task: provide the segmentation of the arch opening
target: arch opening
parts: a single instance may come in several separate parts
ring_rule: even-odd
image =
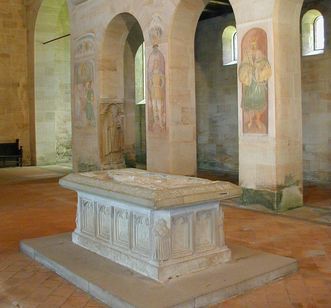
[[[205,7],[200,17],[195,34],[195,75],[196,97],[197,139],[197,162],[198,174],[212,176],[217,175],[218,178],[238,182],[239,166],[238,108],[237,85],[237,40],[234,14],[230,4],[215,6],[213,1]],[[215,13],[210,16],[206,15],[207,11],[209,15],[213,9]]]
[[[325,86],[329,81],[330,77],[331,57],[330,47],[331,35],[331,3],[327,0],[323,0],[316,2],[305,0],[301,12],[301,34],[302,52],[301,65],[302,79],[301,83],[302,87],[302,101],[303,155],[304,195],[304,202],[311,205],[314,201],[311,193],[317,187],[322,190],[320,194],[322,196],[329,194],[323,192],[325,187],[329,187],[331,182],[330,124],[331,112],[329,107],[331,103],[331,97],[328,95],[329,91]]]
[[[71,105],[71,77],[70,54],[70,25],[69,14],[66,0],[44,0],[42,3],[38,13],[35,29],[35,123],[36,145],[36,159],[37,165],[68,164],[71,166],[72,150]]]
[[[100,128],[100,156],[102,168],[133,167],[145,168],[146,162],[146,139],[144,93],[144,80],[145,76],[144,69],[144,39],[142,30],[138,22],[134,16],[128,13],[123,13],[116,16],[110,23],[106,31],[102,55],[101,94],[100,111],[101,109]]]

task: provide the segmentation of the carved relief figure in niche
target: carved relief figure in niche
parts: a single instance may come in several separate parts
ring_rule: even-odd
[[[94,80],[94,70],[92,62],[84,62],[76,64],[75,69],[75,116],[77,121],[82,125],[86,123],[92,126],[96,126],[96,121],[94,109],[95,109]]]
[[[153,259],[157,260],[162,261],[168,260],[170,256],[170,231],[165,220],[163,219],[159,219],[155,225],[154,227],[155,247],[153,257]]]
[[[100,103],[100,116],[102,128],[102,157],[105,164],[123,164],[124,131],[124,119],[123,104]]]
[[[111,125],[109,129],[110,148],[110,152],[122,152],[123,148],[124,138],[123,125],[124,125],[123,121],[124,117],[123,110],[123,106],[118,104],[114,104],[113,106],[112,104],[112,121]]]
[[[242,58],[239,70],[239,79],[242,84],[242,99],[241,106],[243,113],[243,133],[252,133],[267,134],[268,130],[268,80],[271,76],[272,73],[270,65],[267,58],[267,34],[263,29],[257,28],[253,28],[247,32],[242,40],[242,44],[241,48]]]
[[[148,125],[149,131],[154,132],[164,132],[166,129],[166,101],[165,103],[166,93],[165,63],[165,59],[162,53],[159,49],[159,43],[163,32],[160,18],[157,14],[156,16],[154,16],[150,27],[149,34],[153,47],[153,49],[148,59],[147,68],[148,103]]]

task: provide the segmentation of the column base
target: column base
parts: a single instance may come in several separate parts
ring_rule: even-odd
[[[299,207],[303,206],[303,196],[302,192],[301,187],[297,186],[291,186],[289,187],[281,188],[275,191],[259,189],[242,188],[241,202],[245,205],[252,204],[260,204],[276,212],[280,212]]]

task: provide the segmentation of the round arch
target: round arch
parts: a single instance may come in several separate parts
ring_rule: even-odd
[[[35,137],[36,163],[40,165],[62,163],[71,163],[72,144],[71,135],[71,95],[70,90],[71,86],[70,57],[70,16],[68,4],[66,0],[38,0],[34,28],[34,96],[34,108],[35,128],[33,134]]]
[[[171,153],[170,161],[174,162],[172,168],[174,170],[182,170],[182,166],[188,166],[188,162],[191,167],[180,173],[189,174],[197,174],[197,152],[196,129],[197,124],[196,115],[195,70],[195,55],[194,51],[195,35],[198,22],[200,15],[210,0],[205,0],[193,2],[189,0],[181,0],[178,4],[172,20],[169,33],[169,51],[168,80],[173,80],[168,90],[170,118],[177,119],[180,114],[182,118],[186,118],[185,113],[190,112],[190,121],[183,124],[170,125],[169,133],[172,140],[176,140],[176,136],[179,130],[183,129],[187,131],[188,124],[190,125],[191,133],[194,137],[191,143],[186,142],[174,147]],[[190,157],[186,157],[182,162],[179,158],[181,152],[189,153]],[[233,7],[234,13],[235,16],[235,7]],[[229,2],[232,5],[233,0]]]
[[[135,110],[134,87],[134,57],[138,48],[144,40],[142,29],[136,17],[129,13],[124,12],[115,16],[108,25],[104,34],[104,39],[102,44],[101,59],[99,59],[100,75],[100,98],[99,111],[100,115],[99,128],[99,145],[101,166],[105,169],[123,167],[125,163],[124,159],[133,160],[135,148]]]

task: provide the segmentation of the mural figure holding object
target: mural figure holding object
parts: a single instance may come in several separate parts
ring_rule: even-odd
[[[166,127],[165,110],[165,63],[164,58],[162,54],[156,46],[154,46],[149,58],[148,65],[148,83],[149,103],[148,107],[149,117],[149,129],[152,131],[165,131]]]
[[[242,91],[242,100],[241,107],[243,111],[243,129],[244,133],[257,133],[266,134],[268,131],[268,80],[272,74],[271,67],[267,58],[267,36],[264,30],[258,28],[254,28],[247,32],[242,41],[242,61],[239,68],[239,79],[243,86]]]

